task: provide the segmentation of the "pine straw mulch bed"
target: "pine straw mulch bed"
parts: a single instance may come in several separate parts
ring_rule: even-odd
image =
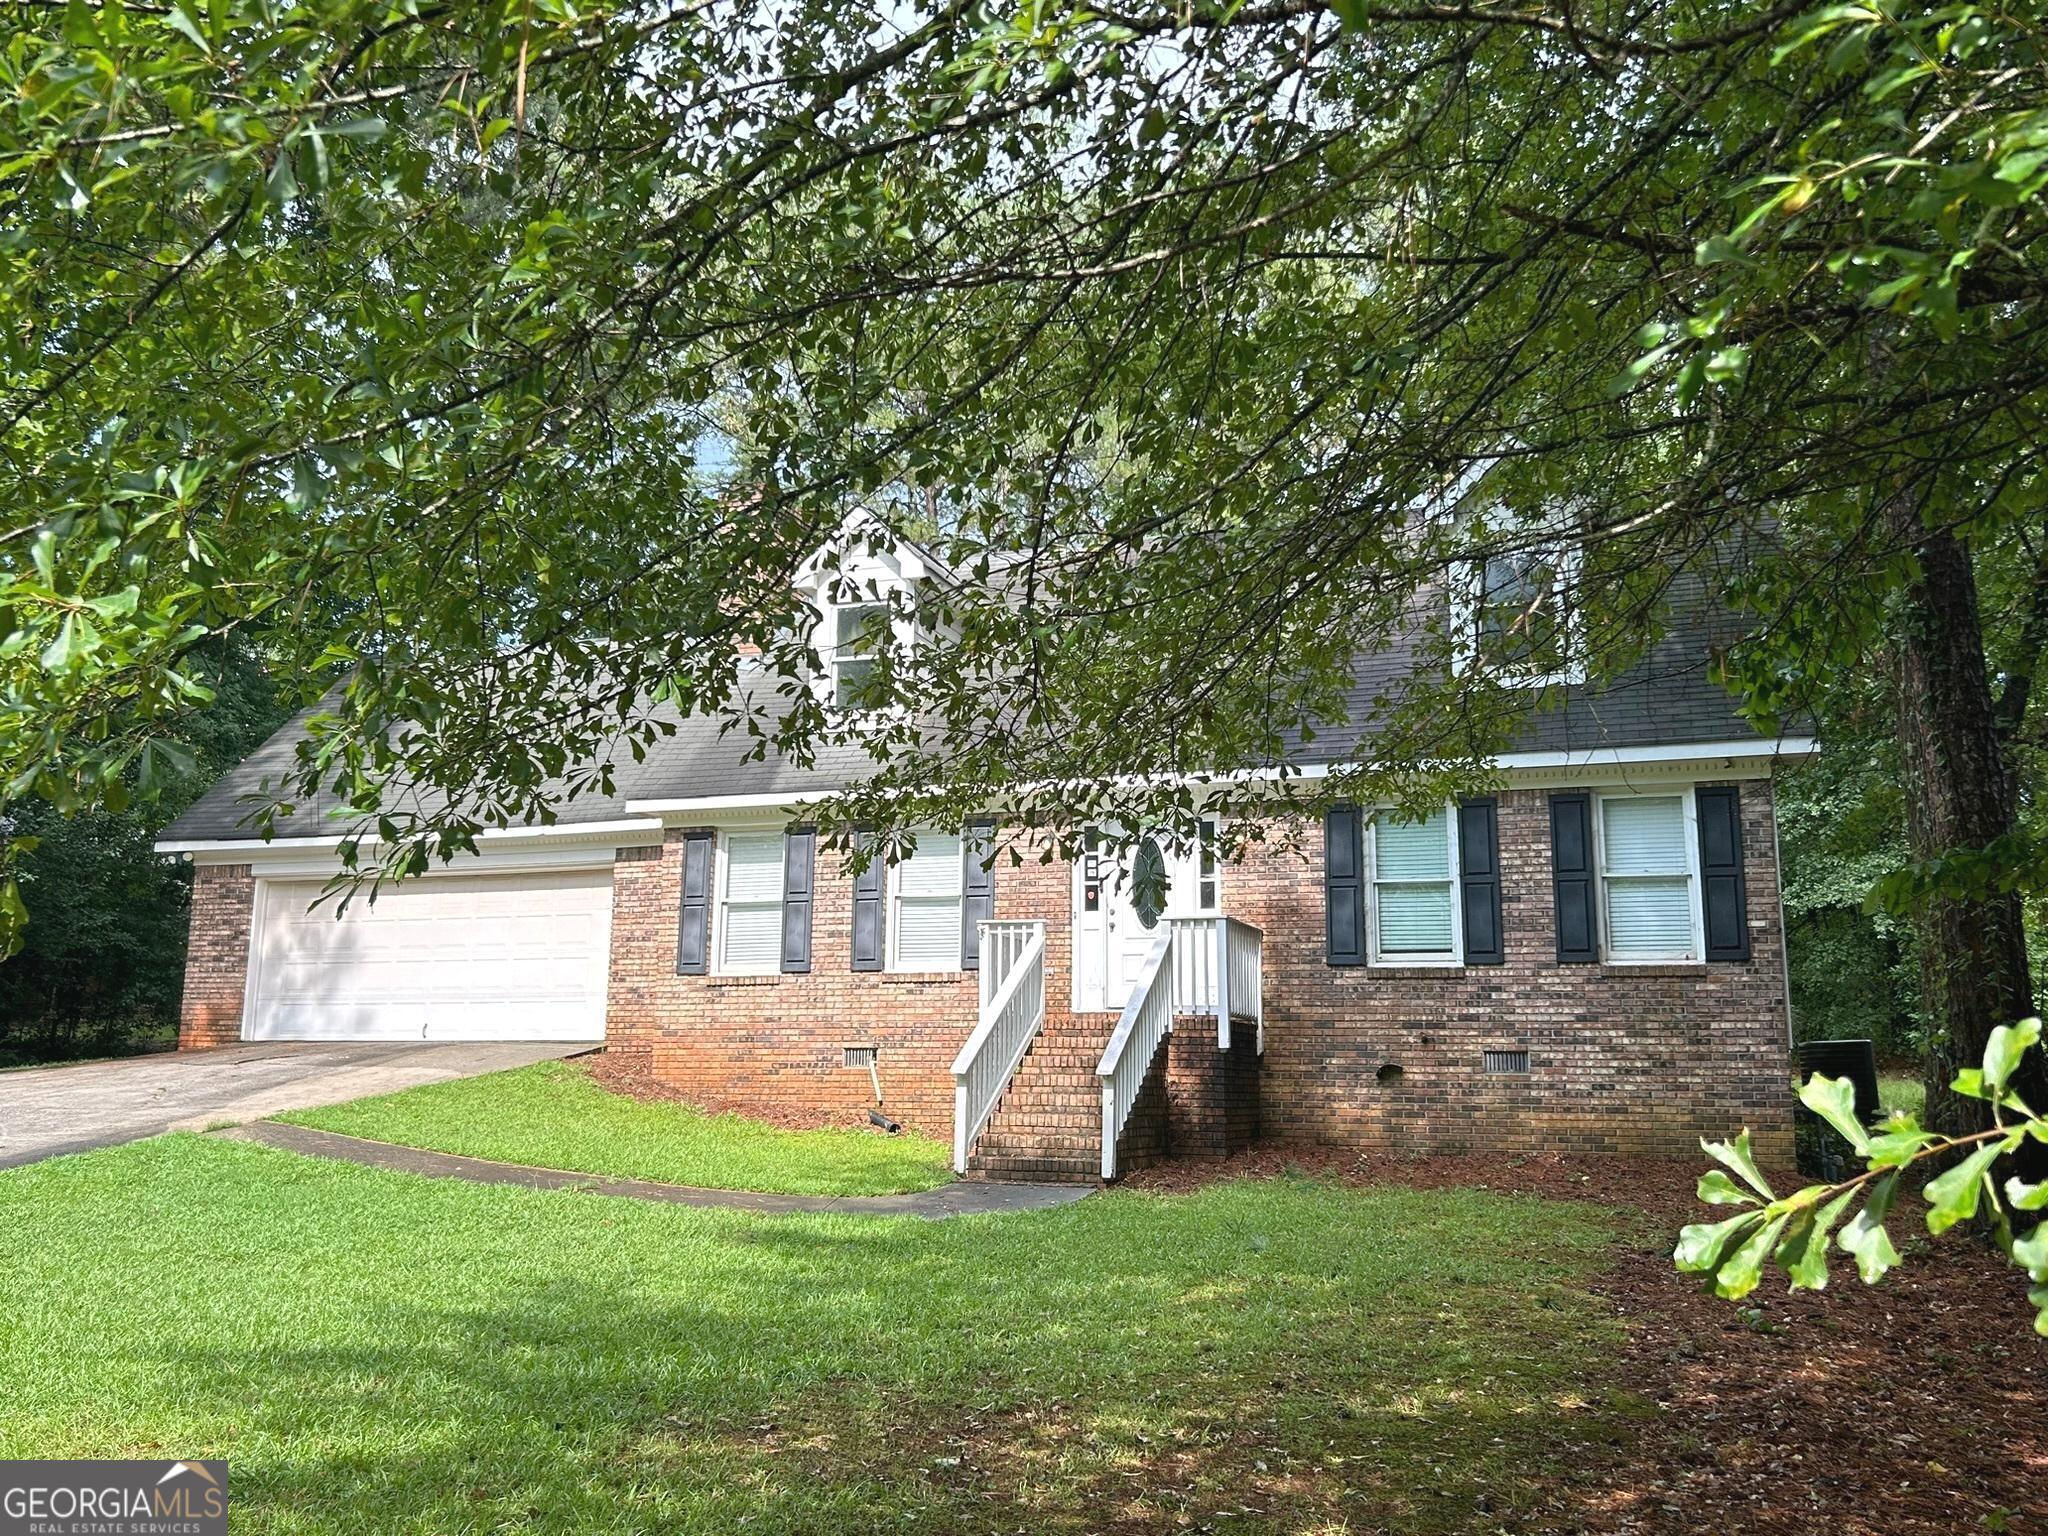
[[[1587,1157],[1393,1159],[1325,1149],[1263,1147],[1223,1162],[1170,1164],[1132,1175],[1129,1186],[1176,1193],[1219,1178],[1312,1174],[1358,1185],[1479,1188],[1614,1206],[1628,1213],[1616,1262],[1595,1288],[1625,1323],[1627,1340],[1608,1385],[1653,1404],[1617,1444],[1597,1448],[1555,1491],[1559,1528],[1591,1532],[1830,1533],[1834,1536],[1956,1536],[1973,1531],[2048,1533],[2048,1342],[2035,1335],[2023,1275],[1965,1233],[1926,1238],[1919,1204],[1903,1197],[1890,1225],[1905,1260],[1879,1287],[1863,1287],[1845,1255],[1831,1263],[1835,1281],[1824,1294],[1786,1293],[1778,1275],[1740,1305],[1718,1300],[1672,1269],[1669,1254],[1679,1226],[1712,1214],[1692,1193],[1706,1162]],[[1770,1169],[1778,1188],[1798,1187],[1794,1174]]]

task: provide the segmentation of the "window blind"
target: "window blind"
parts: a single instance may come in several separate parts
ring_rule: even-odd
[[[738,975],[778,971],[782,954],[783,835],[779,832],[732,834],[726,844],[725,897],[720,917],[722,970]]]
[[[958,835],[927,831],[916,834],[916,850],[896,868],[895,961],[897,969],[919,971],[955,970],[961,961],[962,887],[962,838]]]
[[[1609,797],[1601,802],[1603,873],[1606,897],[1608,954],[1615,958],[1691,958],[1693,946],[1692,897],[1682,796]]]
[[[1374,819],[1374,869],[1379,951],[1384,954],[1448,954],[1452,948],[1452,890],[1448,810],[1442,810],[1422,822],[1400,822],[1383,816]]]

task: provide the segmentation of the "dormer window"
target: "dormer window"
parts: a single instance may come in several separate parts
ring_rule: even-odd
[[[876,656],[892,622],[891,611],[887,603],[848,603],[833,607],[833,648],[830,660],[833,703],[843,710],[877,709],[884,702],[879,696]]]
[[[1460,565],[1453,574],[1459,600],[1455,621],[1456,667],[1459,672],[1479,671],[1512,686],[1538,686],[1579,682],[1583,675],[1571,597],[1578,573],[1578,552],[1567,545],[1496,552]]]

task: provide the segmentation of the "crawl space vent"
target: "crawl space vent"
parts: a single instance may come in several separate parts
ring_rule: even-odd
[[[1483,1072],[1488,1075],[1526,1074],[1529,1069],[1529,1055],[1527,1049],[1488,1049],[1483,1051]]]
[[[843,1050],[843,1067],[847,1069],[865,1069],[875,1065],[877,1058],[877,1048],[873,1046],[845,1046]]]

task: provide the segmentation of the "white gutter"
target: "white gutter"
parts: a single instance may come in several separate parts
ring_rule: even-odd
[[[1492,758],[1492,766],[1509,775],[1555,778],[1559,774],[1602,772],[1625,778],[1634,770],[1702,770],[1714,773],[1767,771],[1774,763],[1803,760],[1820,750],[1813,736],[1509,753]],[[613,836],[623,843],[658,841],[662,828],[693,817],[720,817],[753,812],[791,811],[837,798],[845,791],[835,788],[627,801],[628,819],[547,827],[494,828],[480,833],[478,842],[525,838],[598,840]],[[1322,780],[1345,766],[1312,762],[1286,768],[1245,769],[1218,774],[1135,776],[1120,782],[1130,785],[1247,785]],[[165,854],[247,854],[258,849],[317,851],[338,848],[343,836],[158,842],[155,851]],[[358,841],[374,847],[378,839],[365,835]]]
[[[554,843],[611,841],[621,844],[659,842],[663,824],[659,820],[636,817],[613,821],[483,829],[477,836],[478,844],[535,841]],[[168,855],[237,854],[243,856],[268,852],[315,852],[337,850],[348,838],[345,834],[327,836],[160,841],[154,844],[156,853]],[[355,839],[361,846],[376,847],[381,840],[371,833]]]
[[[1603,747],[1500,754],[1492,760],[1493,766],[1509,774],[1584,770],[1701,767],[1712,765],[1715,771],[1766,769],[1773,762],[1802,760],[1819,750],[1813,736],[1625,747]],[[794,808],[837,798],[839,789],[628,801],[628,812],[668,818]],[[1134,787],[1188,783],[1200,785],[1252,784],[1325,779],[1343,766],[1313,762],[1287,768],[1246,769],[1217,774],[1134,776],[1117,782]]]
[[[774,793],[738,794],[717,796],[628,801],[625,809],[637,815],[664,817],[691,814],[788,808],[831,800],[844,792],[839,789],[816,789]]]

